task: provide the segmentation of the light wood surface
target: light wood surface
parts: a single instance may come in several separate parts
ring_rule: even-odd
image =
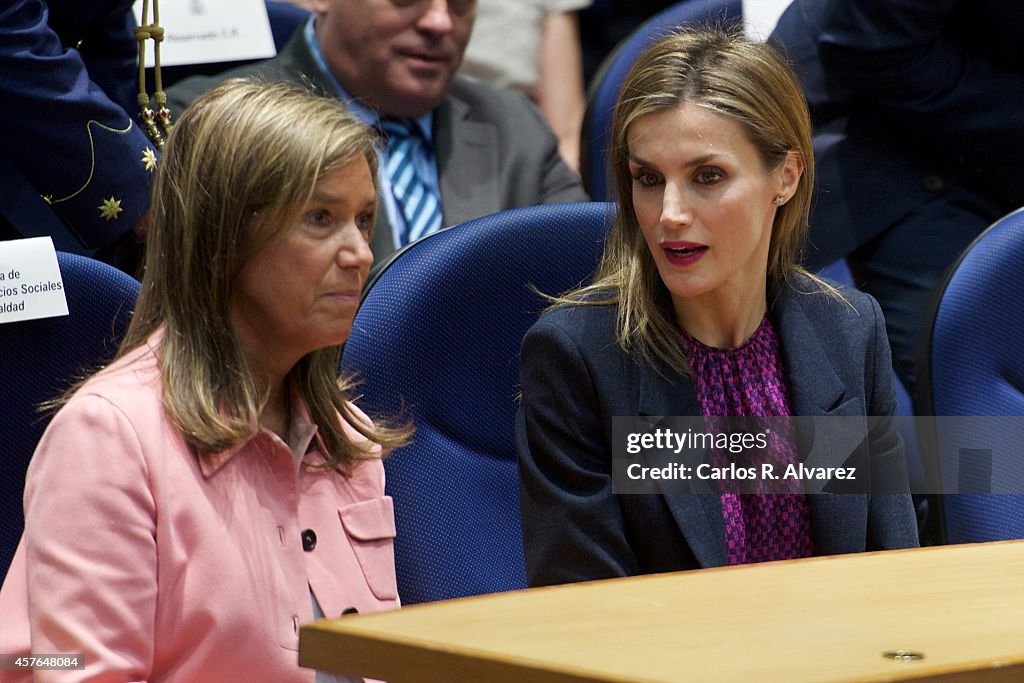
[[[299,657],[302,666],[386,679],[392,683],[446,681],[528,682],[601,681],[888,681],[893,680],[1024,681],[1024,540],[829,557],[665,574],[529,590],[412,606],[395,612],[350,616],[302,626]],[[920,661],[892,661],[881,653],[902,649],[924,653]]]

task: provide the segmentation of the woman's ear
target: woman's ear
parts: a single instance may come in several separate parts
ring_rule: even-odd
[[[804,161],[802,155],[799,151],[791,149],[787,153],[786,159],[779,172],[779,183],[776,195],[778,197],[782,197],[783,201],[778,203],[783,204],[788,201],[796,193],[804,168]]]

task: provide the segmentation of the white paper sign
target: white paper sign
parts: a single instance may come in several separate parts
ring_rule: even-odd
[[[161,44],[161,65],[168,66],[187,64],[215,63],[267,58],[274,56],[276,51],[264,0],[159,0],[159,23],[164,29],[164,39]],[[146,41],[146,67],[153,67],[153,41]],[[134,7],[137,22],[141,25],[142,0],[136,0]],[[146,24],[153,23],[152,2],[150,2]]]
[[[0,323],[68,315],[68,309],[61,275],[52,241],[48,236],[18,240],[0,241]]]
[[[770,36],[783,12],[791,4],[791,0],[742,0],[742,9],[745,33],[751,40],[765,41]]]

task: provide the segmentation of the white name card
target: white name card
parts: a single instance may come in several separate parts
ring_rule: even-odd
[[[48,236],[18,240],[0,241],[0,324],[18,321],[68,315],[68,309],[61,275],[52,241]]]
[[[192,64],[229,62],[273,57],[276,53],[264,0],[159,0],[159,23],[164,29],[164,39],[161,44],[161,66]],[[152,41],[146,41],[146,67],[152,67],[154,63]],[[134,9],[137,22],[142,25],[142,0],[135,0]],[[146,24],[153,23],[152,2],[150,2]]]
[[[742,0],[742,9],[745,33],[752,40],[763,41],[767,40],[785,9],[791,4],[791,0]]]

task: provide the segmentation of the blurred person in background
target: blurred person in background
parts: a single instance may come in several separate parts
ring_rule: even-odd
[[[858,287],[876,297],[884,311],[897,374],[913,394],[915,353],[934,291],[959,253],[993,221],[1024,204],[1024,44],[1024,3],[984,0],[795,0],[782,16],[770,40],[782,46],[795,65],[810,106],[819,176],[806,264],[814,270],[845,256]]]
[[[461,70],[463,74],[483,80],[497,87],[520,90],[537,104],[559,141],[559,149],[563,159],[572,170],[579,172],[581,127],[585,104],[582,60],[577,11],[589,5],[592,0],[535,0],[519,2],[506,2],[502,0],[479,0],[477,16]]]
[[[178,111],[222,78],[243,75],[294,82],[337,97],[367,124],[382,129],[388,143],[381,162],[379,223],[371,246],[378,262],[402,246],[437,230],[505,209],[538,204],[587,200],[580,180],[560,158],[557,141],[538,110],[525,97],[456,75],[476,16],[476,0],[314,0],[314,16],[293,37],[275,58],[236,69],[216,77],[195,77],[178,83],[167,91],[173,108]]]
[[[649,18],[679,1],[680,0],[593,0],[591,5],[579,12],[579,24],[583,58],[584,82],[589,85],[604,61],[622,41],[629,37],[632,32]]]

